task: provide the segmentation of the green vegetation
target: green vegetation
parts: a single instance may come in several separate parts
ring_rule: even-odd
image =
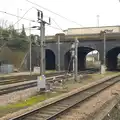
[[[35,46],[35,41],[34,43],[36,36],[34,35],[27,36],[25,30],[24,25],[22,25],[22,27],[21,32],[15,29],[13,25],[9,25],[8,27],[2,26],[0,26],[0,62],[5,64],[13,64],[15,68],[19,68],[21,65],[22,60],[23,60],[27,53],[29,49],[29,37],[31,37],[32,43],[32,47]],[[40,36],[37,36],[37,40],[38,38]],[[24,66],[22,66],[23,68],[24,70]]]
[[[25,32],[24,25],[22,25],[22,31],[20,33],[16,30],[15,30],[13,25],[11,25],[7,28],[0,28],[1,38],[0,36],[0,41],[1,47],[5,42],[7,46],[12,49],[20,50],[21,51],[22,50],[23,51],[27,49],[28,49],[28,37],[27,37]]]
[[[101,74],[97,74],[97,73],[93,75],[92,74],[87,76],[88,77],[82,78],[81,77],[80,82],[67,81],[64,85],[64,89],[58,90],[59,91],[55,90],[58,91],[53,93],[52,92],[38,95],[40,94],[38,94],[35,96],[31,97],[26,100],[22,100],[22,97],[21,100],[18,102],[13,104],[9,104],[5,106],[0,106],[0,117],[4,116],[4,115],[9,113],[16,112],[18,110],[23,109],[36,104],[47,99],[60,95],[63,93],[68,92],[74,89],[79,88],[82,86],[94,81],[102,78],[108,76],[112,75],[116,75],[120,73],[106,72],[106,74],[102,75]]]
[[[6,114],[10,113],[15,112],[20,109],[23,109],[36,104],[37,103],[41,102],[45,100],[59,95],[63,93],[61,92],[56,92],[54,93],[47,93],[39,95],[34,96],[28,99],[23,101],[24,100],[19,101],[18,103],[10,104],[9,104],[5,106],[0,106],[0,117],[4,116]]]

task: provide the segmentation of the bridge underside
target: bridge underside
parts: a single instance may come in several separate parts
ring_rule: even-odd
[[[94,49],[86,47],[78,47],[78,70],[85,70],[86,68],[86,55],[90,52],[94,50]]]
[[[94,49],[86,47],[78,47],[78,70],[80,71],[81,70],[85,70],[86,68],[86,55],[90,52],[94,50]],[[65,55],[64,57],[65,69],[66,70],[67,70],[71,71],[73,68],[73,60],[71,58],[71,54],[69,50]]]
[[[52,50],[46,49],[46,58],[45,56],[46,62],[46,70],[55,70],[55,55]]]
[[[55,55],[53,51],[52,50],[46,49],[45,54],[45,59],[46,57],[45,62],[46,70],[55,70]],[[32,65],[31,63],[32,70],[33,72],[34,67],[37,67],[35,66],[39,67],[40,65],[40,54],[38,53],[33,49],[31,55],[32,56],[31,59]],[[30,67],[30,57],[28,54],[27,61],[27,66],[26,66],[29,71]]]
[[[108,70],[117,70],[118,66],[117,68],[118,62],[118,55],[120,52],[120,47],[115,47],[117,48],[114,48],[109,51],[108,52],[106,56],[106,65]]]
[[[106,53],[106,65],[108,70],[117,70],[118,68],[118,55],[120,52],[120,47],[117,47],[113,48]],[[81,70],[85,70],[86,68],[86,57],[88,53],[94,50],[94,49],[87,47],[78,47],[78,68],[79,72]],[[57,56],[52,50],[48,49],[46,49],[46,56],[45,54],[46,60],[46,70],[55,70],[57,65]],[[61,70],[67,70],[72,71],[73,69],[73,60],[71,58],[71,54],[69,50],[64,56],[63,54],[63,61],[61,61],[62,66],[63,64],[63,69]],[[35,66],[40,66],[40,59],[39,52],[36,52],[36,50],[32,50],[32,71]],[[29,71],[30,67],[29,67],[30,65],[30,61],[29,61],[30,59],[28,54],[27,63],[27,68]],[[103,56],[100,57],[103,58]],[[102,59],[101,60],[102,62]]]

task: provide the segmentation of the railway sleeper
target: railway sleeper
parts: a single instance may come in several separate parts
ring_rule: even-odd
[[[45,111],[41,111],[40,114],[46,114],[44,113],[49,114],[53,114],[57,112],[55,111],[47,110]]]
[[[31,116],[24,119],[23,120],[45,120],[43,118],[40,118],[35,116],[33,116],[32,117]],[[21,120],[22,120],[22,119]]]

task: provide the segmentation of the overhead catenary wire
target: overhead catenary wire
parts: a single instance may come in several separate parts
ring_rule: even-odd
[[[23,16],[21,17],[20,15],[19,18],[29,21],[36,23],[39,23],[37,21],[26,18]],[[14,17],[19,17],[16,15],[11,13],[5,12],[7,11],[2,11],[0,10],[1,13],[4,13]],[[50,25],[49,27],[59,30],[61,30],[61,29]],[[16,22],[15,24],[17,24]],[[29,29],[28,27],[27,29]],[[18,22],[19,22],[19,21],[18,20]]]
[[[37,3],[32,2],[28,0],[25,0],[28,2],[32,4],[41,8],[54,14],[68,21],[76,24],[82,27],[82,25],[72,20],[68,19],[68,18],[61,15],[55,12],[54,12],[51,10],[42,6],[37,4]]]
[[[0,12],[7,14],[14,17],[19,17],[17,15],[10,13],[9,13],[5,11],[1,11],[0,9]],[[35,23],[39,23],[37,21],[26,18],[22,16],[23,17],[19,16],[21,18],[25,20],[30,21]],[[60,26],[59,28],[58,28],[50,25],[49,27],[59,30],[61,30]],[[54,19],[54,21],[55,21],[55,20]],[[29,29],[29,28],[28,27],[28,29]]]
[[[17,20],[14,24],[15,25],[23,19],[24,19],[24,17],[30,10],[34,8],[35,9],[37,8],[32,7],[30,8],[24,13],[22,17],[19,17],[21,18]],[[33,22],[33,21],[32,20],[32,22]]]
[[[29,9],[22,15],[24,16],[20,17],[21,18],[17,20],[13,25],[14,26],[19,22],[21,22],[19,21],[23,19],[27,20],[29,20],[23,17],[29,12],[27,11],[30,11],[33,7]],[[19,69],[19,71],[21,67],[23,63],[23,62],[26,58],[26,57],[28,54],[28,52],[27,52],[24,57],[20,65]],[[9,13],[8,13],[4,11],[0,11],[1,12],[2,12],[9,15],[16,17],[17,17],[19,16]],[[3,38],[14,39],[12,35],[12,31],[10,34],[12,36],[8,37],[5,37]],[[5,42],[4,46],[9,42],[8,40],[7,42]],[[34,22],[36,21],[32,21],[30,20],[28,21]],[[56,27],[50,26],[54,28]],[[15,39],[17,39],[16,36]],[[19,39],[21,39],[20,37]],[[8,26],[8,28],[9,28],[9,27]],[[57,27],[57,29],[58,29],[58,28]],[[24,37],[24,39],[25,39],[25,38]],[[1,48],[2,48],[2,47],[1,46]]]
[[[84,27],[82,25],[76,22],[69,19],[68,18],[61,15],[55,12],[54,12],[51,10],[40,5],[36,3],[29,1],[31,0],[25,0],[28,2],[32,4],[41,8],[54,14],[62,18],[67,20],[68,21],[76,24],[82,27]],[[82,36],[82,29],[80,27],[81,33]],[[60,26],[59,28],[61,29]],[[62,31],[64,32],[63,29]],[[55,21],[54,20],[54,22],[55,22]],[[57,24],[57,26],[58,26],[58,25]]]
[[[17,15],[4,11],[2,11],[0,10],[1,13],[4,13],[14,17],[18,17]],[[35,22],[37,21],[33,20],[30,20],[30,19],[19,16],[20,19],[21,18],[28,21]]]
[[[23,17],[30,11],[30,10],[34,8],[35,7],[32,7],[30,8],[24,13],[22,17],[20,17],[21,18],[17,20],[13,25],[14,27],[19,21],[20,23],[20,20],[24,19],[29,20]],[[19,16],[9,13],[8,13],[4,11],[0,11],[1,12],[15,17],[17,17]],[[12,36],[12,33],[11,31],[10,36]],[[8,29],[10,26],[7,28]],[[21,39],[20,37],[19,39]],[[33,22],[33,21],[32,20],[32,22]],[[4,36],[4,38],[5,38],[5,37]],[[9,38],[10,40],[10,37]],[[12,37],[12,38],[13,38],[14,37]],[[6,44],[7,44],[7,43],[6,42]]]
[[[50,20],[54,20],[53,21],[56,25],[58,27],[56,27],[49,25],[48,26],[55,29],[60,30],[63,32],[65,31],[60,27],[60,25],[55,21],[56,20],[50,17],[52,19]],[[48,16],[44,15],[44,17],[50,18]]]
[[[59,29],[63,31],[63,29],[59,26],[61,25],[57,25],[59,24],[52,18],[51,18],[58,27]]]
[[[34,8],[33,6],[32,8],[28,9],[28,11],[21,17],[20,15],[19,18],[29,21],[36,23],[39,23],[37,21],[29,19],[24,17],[27,12],[31,9]],[[1,13],[4,13],[14,17],[18,17],[19,16],[5,11],[2,11],[0,10]],[[59,30],[62,30],[60,26],[56,23],[56,21],[52,19],[56,24],[56,25],[60,27],[58,28],[50,25],[49,27]],[[18,23],[20,21],[19,19]],[[18,22],[14,23],[17,24],[17,23]],[[37,8],[35,8],[35,9],[36,9]]]
[[[46,26],[53,28],[57,30],[61,30],[64,31],[62,29],[49,25]]]

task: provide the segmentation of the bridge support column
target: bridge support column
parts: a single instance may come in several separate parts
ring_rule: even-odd
[[[117,56],[113,56],[115,57],[111,56],[113,57],[107,58],[106,65],[108,69],[109,70],[113,70],[117,69]]]
[[[100,62],[101,60],[100,68],[100,72],[101,74],[105,74],[106,70],[106,62],[104,61],[104,57],[103,50],[99,52],[100,54]]]
[[[78,70],[85,70],[86,68],[86,55],[82,53],[78,53]]]
[[[64,41],[65,37],[65,34],[61,33],[59,33],[55,35],[55,38],[57,42],[56,45],[57,43],[57,54],[56,59],[57,57],[56,62],[56,70],[59,71],[63,70],[63,66],[62,68],[64,62],[61,61],[65,59],[64,58],[62,54],[61,45],[62,43],[61,42],[62,38]],[[62,59],[61,60],[61,58],[62,58]]]

